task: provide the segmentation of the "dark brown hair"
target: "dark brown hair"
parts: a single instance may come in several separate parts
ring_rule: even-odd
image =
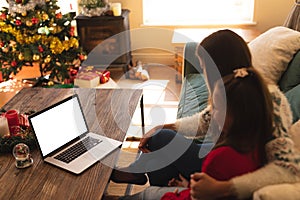
[[[222,77],[232,73],[234,69],[244,67],[248,67],[252,66],[251,55],[250,51],[246,42],[239,35],[232,31],[227,29],[223,29],[225,30],[220,30],[213,33],[207,37],[198,45],[197,50],[197,55],[199,59],[201,59],[201,66],[206,72],[208,88],[210,92],[212,92],[215,82]],[[219,74],[219,76],[216,75],[213,69],[212,65],[216,66]]]
[[[257,151],[261,164],[267,163],[266,162],[265,144],[271,139],[273,131],[273,105],[271,96],[267,87],[261,75],[252,67],[243,69],[249,73],[244,77],[236,77],[235,72],[223,77],[223,81],[225,89],[227,104],[226,117],[231,117],[231,123],[226,133],[222,133],[223,135],[219,141],[217,146],[224,145],[228,145],[240,152],[244,153]],[[222,84],[216,84],[217,87]],[[218,89],[213,91],[219,91]]]

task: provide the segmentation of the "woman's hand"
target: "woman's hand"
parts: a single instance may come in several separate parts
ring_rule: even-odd
[[[139,151],[140,149],[143,153],[147,153],[152,152],[147,148],[147,144],[149,140],[154,134],[155,133],[159,130],[165,128],[174,130],[175,129],[175,125],[173,124],[166,124],[164,125],[160,125],[153,128],[146,133],[140,140],[139,147],[138,145]]]
[[[169,181],[168,186],[173,187],[183,187],[188,188],[189,184],[189,181],[186,179],[180,174],[179,175],[179,179],[176,179],[174,178]]]
[[[147,144],[149,140],[153,135],[155,132],[163,128],[163,125],[159,125],[161,126],[157,126],[148,131],[140,140],[139,147],[138,145],[139,151],[140,149],[143,153],[147,153],[151,151],[147,148]]]
[[[215,199],[222,197],[226,197],[234,195],[231,189],[233,184],[229,181],[219,181],[215,179],[204,173],[196,173],[191,175],[190,187],[191,189],[190,193],[193,200],[200,199],[210,200]]]

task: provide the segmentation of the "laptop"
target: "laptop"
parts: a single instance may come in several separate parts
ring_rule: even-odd
[[[44,161],[66,170],[75,174],[79,174],[97,162],[122,145],[122,142],[94,133],[90,132],[77,94],[75,94],[51,106],[29,116],[28,119],[36,138],[40,152]]]

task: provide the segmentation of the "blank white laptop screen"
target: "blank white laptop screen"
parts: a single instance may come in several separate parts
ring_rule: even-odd
[[[83,116],[77,96],[72,96],[74,97],[62,103],[31,118],[31,122],[33,127],[43,156],[45,156],[79,136],[89,131],[88,129]]]

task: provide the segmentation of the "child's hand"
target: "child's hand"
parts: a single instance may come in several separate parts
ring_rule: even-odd
[[[189,181],[186,179],[180,174],[179,175],[179,179],[174,179],[176,178],[171,179],[168,184],[169,186],[178,187],[185,187],[187,188],[189,184]]]
[[[179,191],[177,187],[174,191],[174,194],[179,195]]]

